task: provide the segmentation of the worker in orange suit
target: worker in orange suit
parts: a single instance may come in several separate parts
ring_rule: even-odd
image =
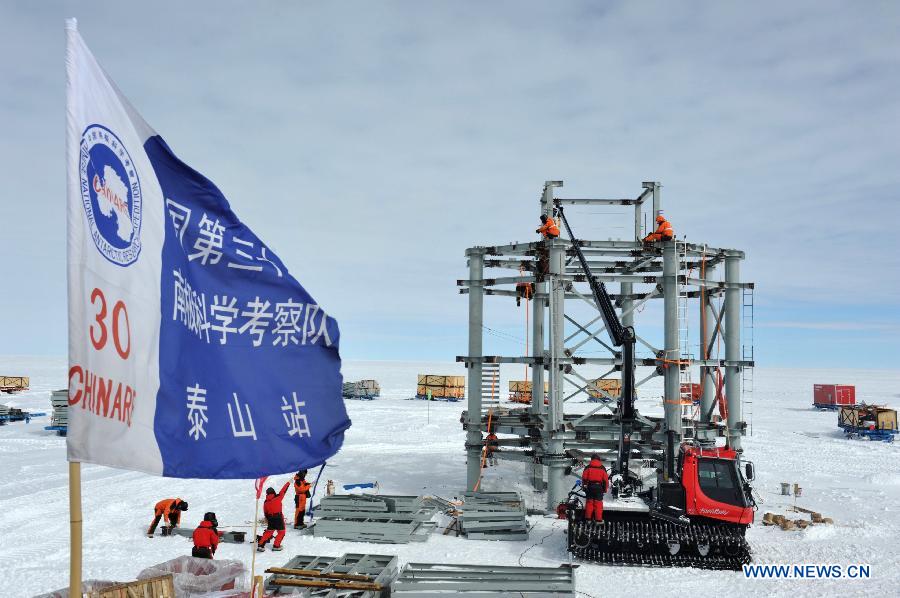
[[[673,240],[674,236],[674,231],[670,222],[660,213],[656,218],[657,226],[656,230],[652,233],[646,236],[643,240],[646,243],[648,243]]]
[[[542,224],[535,232],[542,234],[545,239],[550,238],[558,238],[560,234],[560,231],[553,218],[546,215],[547,214],[542,214],[540,217]]]
[[[602,521],[603,511],[603,497],[609,485],[609,478],[606,470],[598,454],[594,453],[591,457],[589,464],[584,470],[582,474],[582,485],[585,489],[586,497],[585,512],[584,514],[585,520]]]
[[[499,444],[497,435],[495,434],[493,430],[490,430],[485,440],[485,444],[486,458],[488,466],[496,466],[497,462],[496,453],[499,449]]]
[[[171,528],[178,527],[180,519],[181,512],[188,510],[188,503],[178,498],[171,498],[159,501],[154,508],[154,518],[147,531],[148,537],[153,537],[155,531],[161,519],[165,518],[166,525]]]
[[[285,520],[283,514],[283,506],[282,501],[290,485],[290,481],[285,483],[281,490],[277,494],[273,487],[267,488],[263,509],[265,517],[267,521],[267,528],[257,543],[257,550],[261,552],[265,552],[265,545],[274,535],[275,539],[272,551],[280,551],[283,549],[281,545],[285,534]]]
[[[307,470],[300,470],[294,477],[294,482],[293,484],[295,493],[294,500],[295,504],[294,525],[294,529],[302,529],[306,527],[304,522],[307,499],[311,497],[311,485],[305,478],[307,474]]]

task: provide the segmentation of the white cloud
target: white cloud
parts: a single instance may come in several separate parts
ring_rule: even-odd
[[[757,281],[760,299],[775,304],[800,296],[824,305],[897,306],[900,287],[897,233],[900,147],[900,113],[898,5],[870,2],[864,9],[837,1],[757,4],[644,2],[598,3],[298,3],[267,5],[174,2],[142,5],[111,3],[76,6],[83,36],[120,87],[180,157],[218,183],[240,216],[275,249],[321,304],[341,318],[379,322],[461,323],[467,306],[453,283],[465,274],[464,247],[532,238],[539,190],[544,179],[566,179],[565,195],[635,195],[642,180],[662,180],[664,204],[678,231],[694,240],[746,249],[745,277]],[[63,310],[63,20],[69,4],[29,3],[0,7],[0,76],[13,92],[0,94],[0,171],[6,192],[0,200],[1,219],[18,223],[0,239],[7,274],[27,282],[46,299],[45,309]],[[50,237],[34,235],[37,221],[49,214],[59,233]],[[38,197],[48,213],[40,214],[23,197]],[[601,234],[602,219],[577,225]],[[62,349],[64,325],[48,333]],[[393,324],[383,329],[386,340],[396,332]]]

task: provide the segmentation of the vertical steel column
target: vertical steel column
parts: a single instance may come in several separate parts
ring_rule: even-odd
[[[709,359],[708,349],[713,342],[716,318],[715,312],[711,304],[709,294],[701,289],[700,298],[700,322],[699,331],[701,350],[699,355],[700,359]],[[700,373],[701,393],[699,426],[706,426],[710,424],[713,407],[716,395],[716,387],[715,368],[700,366]],[[707,264],[705,268],[704,279],[713,280],[715,266]]]
[[[468,399],[467,422],[467,489],[473,491],[480,477],[482,445],[483,441],[481,431],[482,389],[482,364],[479,360],[467,363],[468,369]],[[481,358],[483,354],[483,308],[484,286],[483,278],[484,260],[484,248],[474,248],[467,251],[469,259],[469,309],[468,356],[472,358]]]
[[[546,463],[548,467],[547,512],[551,512],[566,498],[565,477],[566,462],[563,439],[559,437],[562,427],[563,418],[564,379],[559,360],[564,357],[565,307],[565,282],[561,279],[565,271],[564,262],[565,255],[564,244],[561,240],[548,240],[551,278],[550,283],[550,323],[549,328],[550,338],[549,405],[546,430],[547,440]]]
[[[669,241],[664,243],[663,252],[664,328],[664,347],[666,363],[664,382],[664,406],[667,431],[674,431],[676,435],[675,442],[680,442],[682,432],[681,423],[682,417],[680,399],[679,363],[681,356],[679,341],[677,280],[678,270],[678,259],[675,241]],[[654,187],[654,198],[656,191],[657,187]]]
[[[546,354],[544,344],[545,310],[548,294],[548,282],[535,283],[535,296],[532,302],[533,309],[532,318],[532,355],[536,360],[544,358]],[[531,365],[532,399],[530,409],[532,413],[539,415],[545,413],[544,396],[543,392],[545,377],[545,371],[543,363],[535,363]],[[534,462],[532,466],[532,484],[535,490],[543,491],[545,487],[544,466],[539,462]]]
[[[653,182],[652,192],[653,204],[653,210],[651,226],[651,230],[656,228],[655,218],[659,215],[661,209],[660,204],[660,186],[659,182]]]
[[[725,291],[725,312],[723,317],[725,326],[723,333],[725,345],[725,360],[731,362],[737,362],[742,359],[740,342],[741,322],[741,309],[742,293],[740,288],[736,286],[740,281],[740,258],[732,256],[726,256],[725,263],[725,283],[735,286],[728,286]],[[726,366],[725,389],[728,411],[726,436],[729,447],[737,451],[741,451],[741,436],[743,421],[741,406],[741,383],[740,374],[742,367],[735,365]]]
[[[634,218],[635,236],[635,242],[641,242],[642,238],[641,231],[642,233],[641,227],[642,205],[643,201],[639,201],[635,203],[635,214]]]

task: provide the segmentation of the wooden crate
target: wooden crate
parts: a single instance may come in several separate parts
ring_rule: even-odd
[[[839,413],[839,425],[849,427],[858,428],[867,426],[869,422],[874,422],[875,428],[881,430],[898,430],[896,410],[874,405],[861,405],[859,406],[842,406]]]
[[[596,390],[596,388],[601,389],[613,397],[618,397],[621,393],[621,382],[619,379],[615,379],[599,378],[601,379],[592,380],[592,385],[589,385],[587,389],[589,396],[593,398],[604,398],[606,397]]]
[[[175,598],[174,582],[171,574],[162,576],[119,584],[91,592],[87,594],[88,598]]]

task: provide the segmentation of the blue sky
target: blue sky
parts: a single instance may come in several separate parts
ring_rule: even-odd
[[[218,183],[240,217],[275,250],[312,294],[341,323],[343,356],[360,359],[450,359],[466,350],[465,302],[454,282],[465,275],[464,247],[531,239],[542,181],[563,178],[565,196],[633,196],[645,179],[662,181],[664,205],[678,232],[691,240],[746,250],[744,277],[757,283],[754,338],[759,365],[895,367],[900,355],[900,168],[900,8],[893,2],[635,2],[365,2],[239,3],[11,2],[0,5],[0,124],[0,176],[0,354],[61,354],[65,352],[64,16],[77,16],[83,37],[121,89],[180,157]],[[580,235],[618,236],[622,230],[615,215],[587,214]],[[489,308],[494,328],[521,335],[521,313],[503,304]]]

